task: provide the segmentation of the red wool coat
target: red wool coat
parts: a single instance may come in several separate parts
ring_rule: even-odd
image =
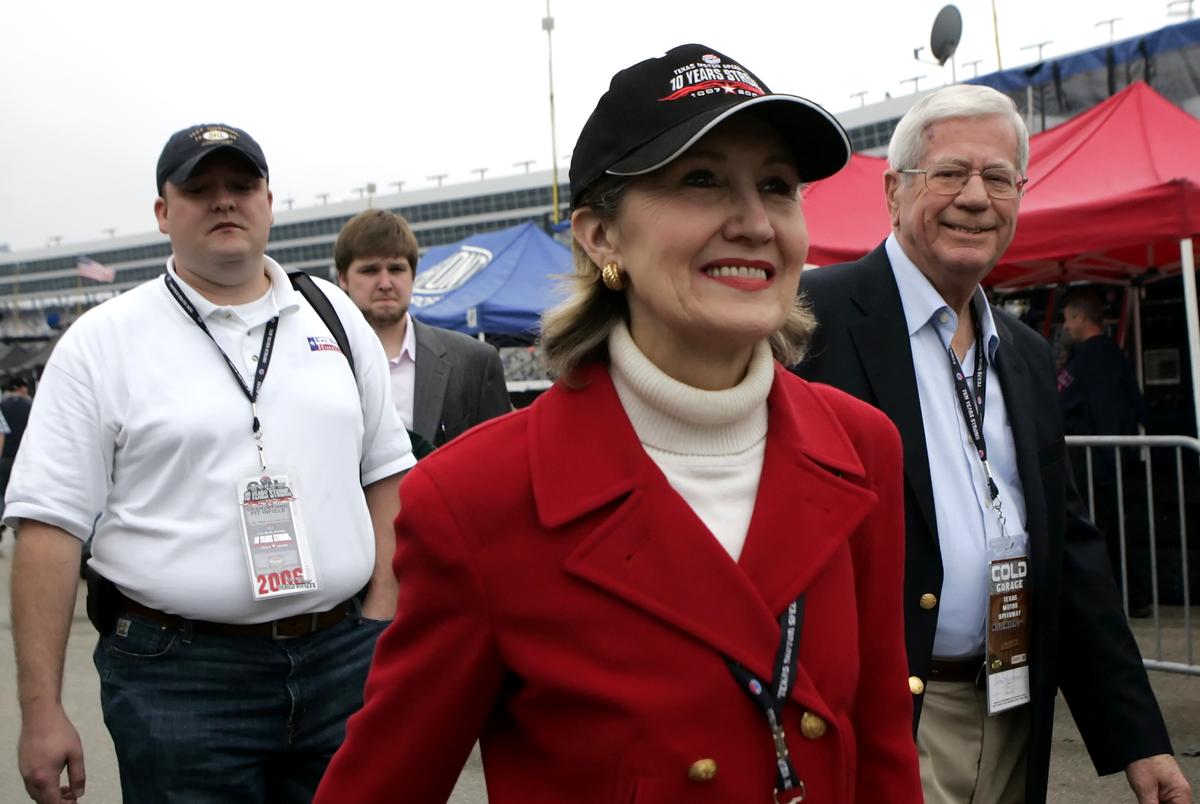
[[[317,804],[382,801],[421,804],[445,801],[475,740],[481,740],[490,804],[625,804],[770,803],[775,779],[775,751],[765,717],[733,679],[724,656],[769,679],[780,637],[779,615],[803,592],[807,609],[799,642],[799,668],[782,717],[787,745],[810,804],[921,802],[904,648],[901,595],[904,562],[901,451],[897,432],[882,414],[838,391],[803,381],[777,366],[770,397],[768,434],[758,496],[742,555],[736,564],[666,480],[641,446],[602,365],[587,370],[582,391],[555,387],[526,409],[482,425],[423,460],[402,482],[395,567],[401,586],[397,618],[379,640],[362,710],[356,714],[316,796]]]

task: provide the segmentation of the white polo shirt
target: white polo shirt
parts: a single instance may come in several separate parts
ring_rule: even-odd
[[[95,528],[91,565],[131,598],[153,608],[191,618],[233,623],[254,623],[331,608],[366,585],[374,565],[375,543],[362,487],[412,467],[411,446],[393,406],[387,364],[380,342],[349,298],[332,283],[315,280],[329,298],[347,332],[358,381],[318,315],[292,286],[279,264],[265,258],[272,289],[263,299],[234,308],[209,302],[170,271],[250,386],[268,320],[279,313],[275,350],[257,402],[269,472],[293,477],[320,588],[313,592],[264,601],[253,601],[240,524],[238,482],[262,473],[252,433],[249,402],[213,342],[180,307],[159,276],[87,312],[65,332],[46,367],[6,495],[5,522],[27,518],[58,526],[82,540]]]

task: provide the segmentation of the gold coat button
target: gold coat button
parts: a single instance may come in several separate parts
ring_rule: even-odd
[[[807,711],[803,713],[800,723],[801,734],[807,739],[814,740],[821,737],[826,733],[827,725],[823,718],[811,712]]]
[[[913,695],[921,695],[925,690],[925,683],[918,677],[912,675],[909,679],[909,686],[910,690]]]
[[[937,604],[938,600],[937,596],[931,593],[926,593],[921,596],[919,603],[920,607],[925,610],[932,610]]]
[[[712,758],[704,758],[696,761],[691,764],[688,770],[688,776],[689,780],[699,783],[705,783],[711,781],[715,776],[717,772],[717,764]]]

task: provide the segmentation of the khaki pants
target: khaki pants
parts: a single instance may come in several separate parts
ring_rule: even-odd
[[[992,717],[988,717],[986,692],[970,682],[930,682],[926,685],[917,738],[921,777],[926,804],[1020,804],[1024,801],[1029,725],[1028,704]]]

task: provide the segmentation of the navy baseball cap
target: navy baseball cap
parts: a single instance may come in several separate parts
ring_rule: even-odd
[[[617,72],[583,128],[572,153],[570,172],[572,207],[577,206],[585,191],[605,175],[643,175],[665,166],[684,153],[704,135],[735,113],[751,109],[776,128],[795,153],[801,181],[813,181],[831,176],[848,164],[852,150],[848,136],[833,115],[817,104],[802,97],[772,93],[767,85],[740,63],[702,44],[686,44]]]
[[[262,149],[250,135],[238,128],[222,124],[200,124],[178,131],[169,138],[160,155],[157,166],[157,189],[161,197],[166,182],[178,184],[188,179],[203,160],[213,153],[228,149],[237,152],[265,179],[269,179],[268,167]]]

